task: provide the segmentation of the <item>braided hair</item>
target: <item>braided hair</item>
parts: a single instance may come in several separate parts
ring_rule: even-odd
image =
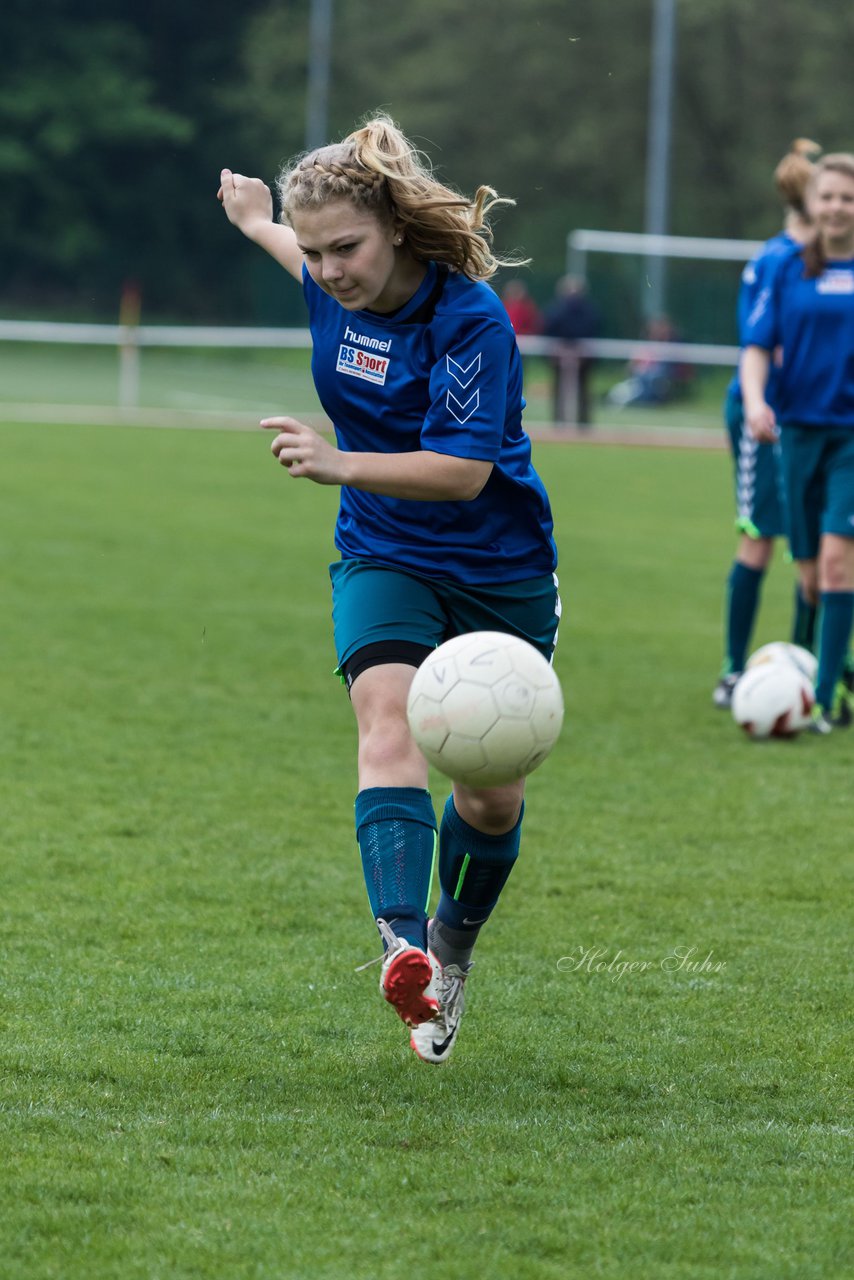
[[[388,116],[373,117],[341,142],[307,152],[280,173],[277,180],[283,222],[289,223],[293,213],[310,210],[335,201],[348,201],[357,208],[373,213],[382,223],[399,227],[413,256],[420,261],[437,261],[473,279],[489,279],[501,266],[522,265],[521,260],[499,259],[492,253],[492,235],[487,216],[495,206],[515,203],[500,197],[491,187],[479,186],[471,200],[436,180],[427,159],[416,150]]]

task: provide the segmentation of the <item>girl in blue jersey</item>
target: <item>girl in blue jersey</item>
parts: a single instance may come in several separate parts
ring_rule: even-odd
[[[808,204],[816,233],[804,247],[795,247],[780,257],[747,322],[741,377],[746,422],[757,441],[778,442],[790,544],[805,599],[820,606],[819,662],[816,687],[815,731],[823,734],[850,722],[851,714],[842,676],[854,619],[854,156],[846,154],[825,155],[817,164],[808,189]],[[772,351],[783,348],[773,407],[766,397]]]
[[[775,539],[786,532],[773,445],[759,443],[746,428],[738,373],[727,390],[725,413],[735,473],[736,525],[740,537],[727,581],[724,634],[725,655],[720,677],[713,693],[713,704],[722,710],[731,707],[734,685],[742,673],[759,606],[763,579],[772,559]],[[811,226],[805,202],[807,188],[814,166],[809,157],[820,149],[808,139],[795,139],[790,150],[775,168],[775,182],[786,208],[783,232],[768,240],[762,250],[744,269],[738,301],[739,338],[743,342],[746,323],[778,257],[809,239]],[[815,606],[805,599],[798,585],[796,589],[792,641],[811,650],[814,640]],[[773,403],[776,373],[772,362],[767,397]]]
[[[268,418],[262,425],[276,432],[271,449],[292,478],[341,487],[335,542],[341,558],[331,566],[334,632],[339,668],[349,690],[358,728],[358,793],[355,804],[356,830],[371,909],[385,944],[380,989],[411,1029],[411,1046],[426,1062],[445,1062],[455,1043],[474,942],[496,904],[519,851],[524,781],[481,791],[455,784],[437,829],[425,761],[409,733],[405,702],[416,667],[436,645],[458,633],[493,628],[519,635],[551,657],[560,613],[551,511],[522,426],[522,369],[514,334],[501,301],[485,282],[501,264],[491,253],[488,215],[498,198],[485,186],[470,200],[441,184],[392,121],[379,116],[339,143],[312,151],[279,176],[282,221],[274,222],[271,192],[261,181],[223,170],[219,195],[229,220],[303,284],[313,339],[312,372],[320,399],[335,428],[335,445],[293,417]],[[436,853],[441,896],[432,921],[426,917]]]

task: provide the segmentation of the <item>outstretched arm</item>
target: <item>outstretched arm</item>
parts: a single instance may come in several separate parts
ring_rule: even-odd
[[[271,192],[261,179],[247,177],[224,168],[221,173],[221,184],[217,194],[230,222],[268,253],[298,281],[302,280],[303,255],[297,245],[295,234],[291,228],[273,221],[273,204]]]
[[[395,454],[347,452],[340,451],[311,428],[291,417],[277,417],[263,420],[261,426],[277,432],[271,446],[273,453],[294,478],[306,478],[323,485],[343,485],[386,496],[419,501],[470,501],[477,497],[492,472],[492,462],[458,457],[427,450]]]

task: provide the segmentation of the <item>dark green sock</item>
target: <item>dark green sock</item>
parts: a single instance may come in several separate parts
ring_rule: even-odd
[[[816,605],[811,605],[803,596],[800,586],[796,584],[792,631],[792,642],[814,653],[817,610]]]
[[[748,647],[753,630],[759,603],[764,570],[755,569],[736,560],[732,566],[727,582],[725,635],[726,641],[726,659],[725,674],[743,671]]]
[[[428,791],[413,787],[377,788],[359,791],[355,805],[356,828],[367,890],[373,915],[386,920],[398,936],[426,951],[426,909],[429,902],[436,851],[436,829],[432,801]]]
[[[836,686],[842,676],[845,660],[848,653],[854,616],[854,592],[821,592],[821,614],[819,644],[819,664],[816,685],[816,702],[828,712],[832,711]]]
[[[455,808],[453,797],[449,797],[444,810],[439,837],[439,874],[441,893],[431,932],[431,945],[441,963],[465,964],[469,959],[480,930],[494,908],[518,856],[521,833],[522,812],[516,824],[509,832],[499,835],[490,835],[473,828],[460,817]]]

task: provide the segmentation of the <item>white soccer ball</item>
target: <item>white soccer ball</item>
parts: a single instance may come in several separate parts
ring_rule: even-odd
[[[564,707],[560,684],[551,665],[536,648],[521,639],[501,632],[479,631],[456,637],[436,648],[417,670],[408,696],[407,715],[413,737],[428,761],[453,780],[475,788],[502,785],[529,774],[543,762],[553,748],[562,727]]]
[[[784,657],[756,664],[746,671],[736,683],[732,698],[732,715],[736,722],[754,739],[781,738],[794,738],[810,721],[814,698],[812,682],[792,662]]]
[[[745,669],[771,661],[780,660],[791,662],[806,676],[813,686],[817,677],[818,661],[815,655],[806,648],[788,642],[776,641],[763,645],[748,658]]]

